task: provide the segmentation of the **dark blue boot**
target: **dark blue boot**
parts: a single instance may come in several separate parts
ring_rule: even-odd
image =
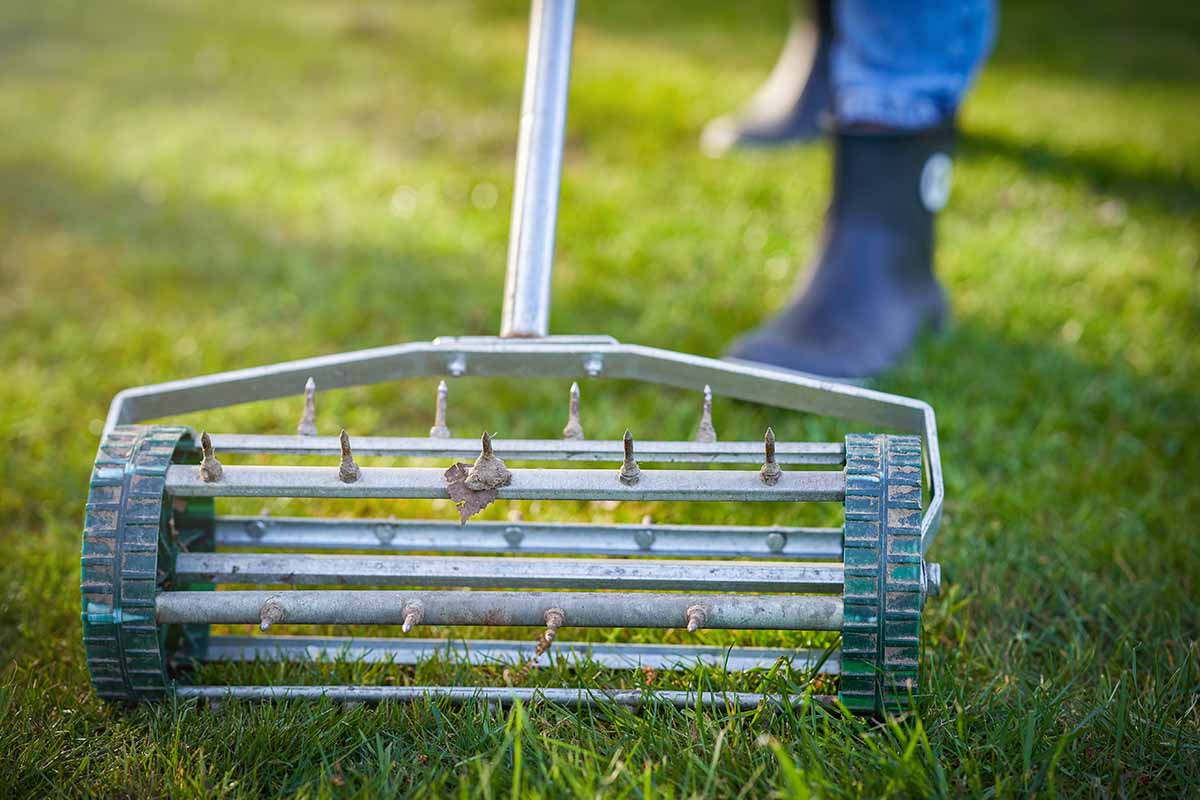
[[[813,141],[825,133],[832,100],[830,77],[830,54],[833,37],[831,0],[813,0],[811,21],[797,8],[785,45],[770,76],[741,112],[710,121],[702,133],[701,146],[705,153],[715,156],[723,154],[734,148],[769,147]]]
[[[948,199],[953,127],[923,132],[839,132],[835,137],[834,187],[819,253],[805,288],[784,311],[733,344],[729,358],[759,362],[830,378],[865,380],[893,366],[904,356],[923,329],[941,327],[948,313],[945,295],[933,272],[934,215]]]

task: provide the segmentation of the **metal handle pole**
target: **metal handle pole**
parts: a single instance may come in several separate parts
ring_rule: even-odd
[[[501,337],[539,337],[547,335],[558,200],[565,126],[575,4],[574,0],[533,0],[520,124],[501,331]]]

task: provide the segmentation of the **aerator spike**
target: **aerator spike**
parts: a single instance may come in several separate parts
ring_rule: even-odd
[[[565,624],[565,613],[561,608],[553,607],[546,610],[544,617],[546,624],[546,628],[542,638],[545,643],[545,649],[540,648],[542,653],[552,644],[556,637],[558,629]]]
[[[406,604],[402,610],[403,617],[402,632],[409,633],[413,627],[419,624],[423,617],[423,607],[421,603],[415,601]]]
[[[464,482],[466,487],[474,491],[492,490],[510,484],[513,475],[507,468],[504,462],[494,454],[491,438],[488,433],[484,432],[481,437],[481,453],[468,472]]]
[[[268,631],[271,625],[281,623],[285,615],[285,610],[279,598],[272,596],[264,600],[260,608],[259,614],[260,618],[260,630],[264,632]]]
[[[338,474],[341,481],[345,483],[352,483],[358,481],[361,476],[361,470],[353,459],[349,436],[344,429],[340,432],[341,461]]]
[[[313,377],[309,377],[305,383],[304,392],[304,406],[301,417],[297,426],[297,433],[302,436],[317,436],[317,429],[315,423],[315,393],[316,385]]]
[[[695,438],[696,442],[707,443],[713,443],[717,442],[717,435],[712,420],[712,392],[709,385],[705,385],[703,395],[702,415]]]
[[[775,444],[775,436],[772,429],[768,426],[764,438],[765,461],[760,470],[760,479],[769,486],[776,486],[783,472],[776,461]]]
[[[630,431],[626,430],[623,438],[624,452],[624,460],[619,473],[619,478],[622,484],[631,486],[637,484],[640,478],[640,469],[637,463],[634,459],[633,450],[633,439]]]
[[[436,398],[435,417],[434,423],[429,432],[429,437],[434,438],[445,439],[451,437],[451,433],[446,424],[446,411],[448,392],[448,387],[445,381],[443,380],[438,383]]]
[[[563,440],[581,440],[585,438],[580,422],[579,404],[580,394],[578,383],[572,382],[569,393],[569,411],[568,420],[562,432]]]
[[[203,457],[199,467],[200,475],[203,481],[211,483],[220,481],[223,476],[223,469],[221,464],[214,455],[211,439],[207,431],[201,434],[200,440]]]
[[[686,629],[689,633],[694,633],[705,624],[707,617],[705,610],[702,606],[694,605],[687,608],[685,613]]]

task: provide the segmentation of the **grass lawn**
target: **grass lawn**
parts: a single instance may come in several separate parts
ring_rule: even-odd
[[[942,563],[949,587],[926,613],[921,713],[885,728],[822,710],[746,712],[416,705],[346,708],[330,703],[109,706],[92,696],[80,641],[78,577],[82,507],[104,412],[119,388],[257,364],[449,334],[494,334],[498,325],[526,20],[522,2],[256,4],[46,0],[0,6],[0,769],[0,796],[317,796],[407,793],[429,796],[908,796],[963,795],[1186,796],[1200,787],[1200,12],[1190,3],[1005,2],[999,48],[965,110],[954,197],[941,219],[940,268],[953,298],[957,324],[879,386],[929,400],[937,410],[949,496],[933,558]],[[581,3],[571,99],[552,327],[711,356],[782,303],[815,245],[828,186],[829,154],[820,147],[710,161],[695,146],[703,121],[734,106],[767,71],[782,39],[786,2],[649,3]],[[485,386],[467,378],[452,388],[451,427],[553,437],[562,426],[566,386],[555,382]],[[700,401],[692,394],[592,381],[583,388],[588,436],[690,437]],[[319,423],[364,434],[421,435],[431,423],[432,380],[322,394]],[[413,672],[375,667],[239,667],[218,678],[313,682],[329,671],[357,681],[501,682],[497,672],[435,662]],[[770,423],[782,440],[837,438],[852,427],[718,399],[715,419],[723,439],[757,438]],[[578,519],[796,522],[790,508],[577,505],[555,510]],[[290,399],[188,417],[219,431],[290,432],[300,407]],[[767,689],[796,676],[659,675],[658,685]],[[549,671],[528,683],[639,686],[644,676]],[[450,508],[375,504],[327,507],[340,513],[450,516]],[[700,641],[805,644],[814,636],[716,634]]]

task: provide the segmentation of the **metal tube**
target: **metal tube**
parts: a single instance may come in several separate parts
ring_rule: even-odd
[[[493,439],[496,456],[508,461],[513,460],[620,463],[622,459],[621,440],[513,440]],[[640,461],[651,463],[757,463],[762,460],[762,442],[731,442],[709,443],[682,441],[638,441],[637,448]],[[479,438],[432,439],[427,437],[354,437],[355,456],[377,456],[473,459],[479,452]],[[340,454],[338,437],[240,434],[212,434],[211,438],[216,452],[279,455],[336,456]],[[776,444],[776,457],[779,464],[841,466],[844,462],[844,445],[839,442],[790,442]]]
[[[159,593],[156,598],[157,623],[259,624],[262,604],[272,598],[284,607],[283,624],[402,624],[405,605],[419,603],[424,610],[423,625],[543,626],[545,610],[554,606],[563,610],[569,627],[628,627],[661,628],[683,627],[688,608],[699,604],[706,612],[705,628],[741,629],[841,630],[844,604],[840,596],[810,596],[630,593],[608,592],[495,592],[473,591],[413,592],[378,590],[316,591],[184,591]]]
[[[215,518],[216,545],[223,547],[256,547],[314,549],[556,554],[587,555],[636,555],[773,558],[801,560],[841,560],[843,546],[841,528],[561,523],[478,521],[462,525],[454,521],[430,520],[355,519],[310,517],[224,516]]]
[[[260,660],[331,661],[409,665],[436,658],[453,660],[473,665],[522,664],[534,657],[536,642],[520,640],[462,640],[404,638],[264,636],[211,636],[199,660],[241,662]],[[534,662],[535,666],[562,663],[578,666],[593,664],[612,669],[634,669],[646,667],[662,670],[687,670],[699,665],[720,667],[729,672],[771,668],[782,660],[795,670],[809,671],[819,667],[822,674],[839,674],[840,654],[811,649],[666,645],[628,643],[572,642],[559,639],[544,659]]]
[[[750,711],[764,704],[801,707],[811,702],[832,706],[834,697],[822,695],[782,695],[742,692],[718,692],[615,690],[568,688],[421,686],[194,686],[176,685],[174,694],[181,699],[228,700],[245,700],[328,699],[335,702],[406,702],[443,699],[455,704],[478,702],[507,704],[518,700],[527,703],[539,700],[567,707],[592,707],[609,705],[638,706],[662,703],[683,709],[697,707]]]
[[[501,330],[501,337],[542,337],[548,334],[551,282],[566,114],[575,6],[574,0],[533,0],[517,151],[516,169]]]
[[[327,586],[401,586],[413,588],[461,587],[466,588],[517,588],[646,591],[678,591],[798,593],[842,593],[843,565],[787,562],[739,562],[695,560],[517,558],[433,556],[228,553],[180,553],[176,561],[175,576],[178,583],[322,585]]]
[[[769,487],[760,481],[757,472],[746,470],[643,470],[639,482],[629,486],[618,480],[616,471],[593,469],[513,469],[511,483],[496,490],[500,499],[704,501],[765,502],[841,501],[845,494],[845,474],[840,471],[793,471],[785,473],[777,484]],[[178,496],[231,497],[259,497],[391,498],[395,499],[448,498],[443,469],[362,467],[359,478],[351,484],[341,481],[337,467],[297,467],[225,466],[221,481],[205,482],[194,466],[176,465],[167,469],[166,492]]]

